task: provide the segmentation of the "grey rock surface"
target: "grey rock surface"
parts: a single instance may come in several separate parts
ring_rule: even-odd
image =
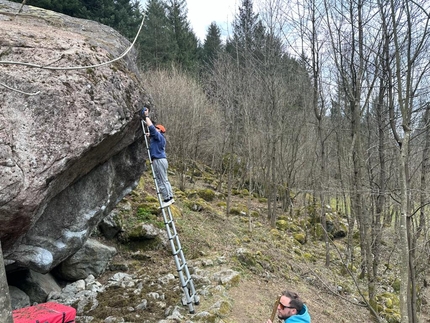
[[[101,275],[105,270],[109,262],[117,252],[115,248],[104,245],[93,239],[88,239],[80,250],[56,267],[55,272],[62,279],[70,281],[74,281],[87,278],[90,275],[97,277]]]
[[[25,307],[30,306],[30,299],[28,295],[25,292],[14,286],[9,286],[9,290],[11,299],[12,310],[17,309]]]
[[[35,301],[37,303],[41,303],[45,302],[48,296],[52,292],[60,292],[61,288],[58,284],[54,277],[50,274],[41,274],[31,270],[29,270],[26,275],[22,275],[22,278],[15,283],[18,288],[24,292],[29,296],[30,302],[32,305]]]
[[[114,63],[92,68],[88,67],[111,61],[127,50],[131,43],[109,27],[91,21],[73,18],[61,14],[30,6],[24,6],[20,14],[16,15],[21,4],[0,0],[0,105],[0,236],[6,263],[10,266],[29,268],[40,273],[46,273],[79,250],[97,225],[114,207],[122,198],[134,188],[144,169],[145,152],[138,112],[144,103],[148,103],[149,99],[140,80],[134,50]],[[37,68],[11,62],[29,63],[57,69]]]

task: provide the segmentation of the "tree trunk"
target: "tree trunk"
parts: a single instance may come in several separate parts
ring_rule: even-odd
[[[275,141],[272,141],[271,158],[271,195],[272,205],[270,217],[270,223],[272,227],[276,227],[276,215],[277,195],[277,191],[276,170],[275,164],[276,160],[276,145]]]
[[[406,129],[401,146],[399,159],[400,169],[400,184],[401,196],[399,232],[400,262],[400,294],[399,296],[400,300],[401,322],[404,323],[410,323],[409,316],[409,299],[410,301],[409,292],[410,281],[409,270],[409,248],[407,228],[408,206],[408,184],[407,180],[408,156],[410,132]]]

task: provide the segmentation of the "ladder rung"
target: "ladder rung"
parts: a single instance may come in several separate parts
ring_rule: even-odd
[[[169,240],[173,240],[173,239],[177,238],[177,236],[179,235],[176,234],[172,235],[169,239]]]
[[[182,270],[186,265],[186,263],[182,264],[179,269],[178,267],[177,270],[178,272],[182,271]]]
[[[191,278],[187,279],[188,280],[184,283],[186,284],[181,287],[183,288],[187,287],[188,289],[188,283],[190,282]]]

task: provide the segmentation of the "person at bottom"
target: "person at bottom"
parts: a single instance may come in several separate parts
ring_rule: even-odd
[[[174,203],[172,188],[167,176],[168,163],[165,150],[166,142],[164,135],[165,131],[166,131],[165,127],[160,124],[154,125],[148,116],[149,110],[145,108],[143,110],[142,116],[149,129],[150,143],[149,149],[154,171],[157,184],[163,199],[161,207],[163,208],[168,206]]]
[[[311,323],[311,319],[306,306],[299,297],[296,293],[287,290],[283,292],[278,305],[277,312],[279,320],[286,323]],[[269,319],[266,323],[275,323]]]

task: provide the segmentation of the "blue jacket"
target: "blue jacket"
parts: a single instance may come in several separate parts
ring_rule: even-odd
[[[303,307],[301,311],[296,315],[294,315],[288,318],[283,322],[287,323],[311,323],[311,319],[307,309],[306,305],[303,305]]]
[[[150,138],[150,146],[149,150],[150,150],[151,159],[157,159],[166,158],[165,148],[166,142],[165,138],[161,132],[158,132],[154,125],[149,126]]]

